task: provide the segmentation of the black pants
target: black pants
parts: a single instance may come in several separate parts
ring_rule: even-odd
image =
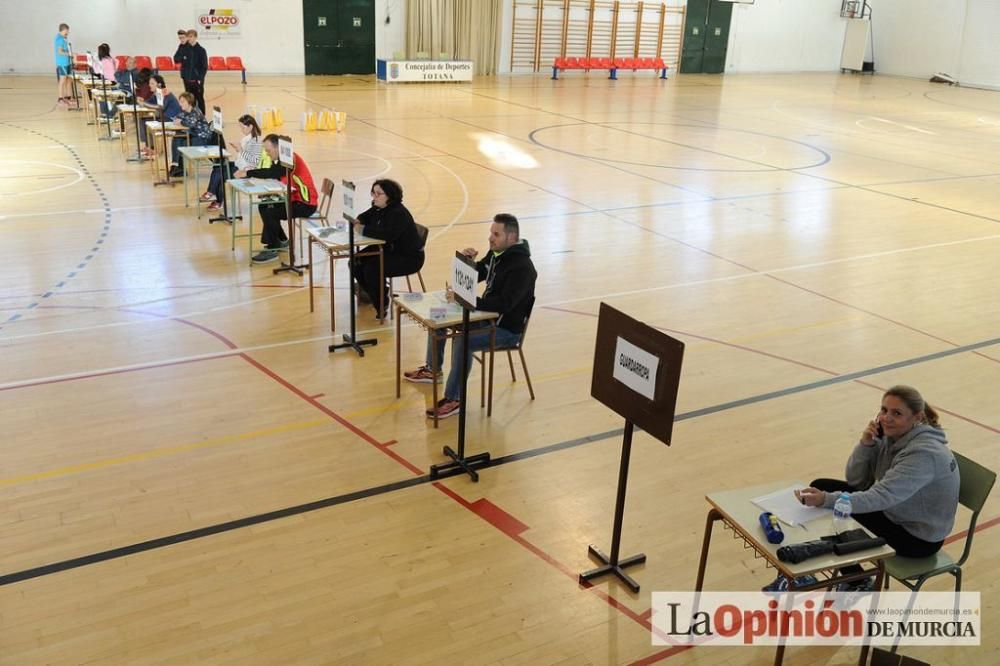
[[[375,307],[378,308],[380,287],[379,262],[379,257],[374,255],[361,257],[357,259],[358,264],[355,269],[355,278],[368,295]],[[384,278],[407,276],[415,273],[421,269],[424,262],[424,255],[422,251],[418,257],[408,256],[398,256],[387,252],[384,256]],[[384,302],[387,307],[390,299],[387,283],[382,283],[381,288],[384,292]]]
[[[881,511],[868,513],[852,514],[853,518],[875,535],[885,538],[889,546],[895,550],[900,556],[916,558],[925,557],[935,553],[943,546],[943,541],[935,542],[929,542],[918,538],[909,533],[905,528],[892,521]],[[845,481],[830,479],[815,479],[810,486],[826,492],[855,492],[858,490],[848,485]]]
[[[261,238],[261,243],[265,245],[270,249],[278,249],[282,243],[288,240],[286,235],[281,225],[281,220],[287,219],[286,204],[282,203],[269,203],[260,205],[259,210],[263,223]],[[316,206],[296,201],[292,201],[292,217],[308,217],[315,212]]]
[[[199,107],[203,115],[207,115],[203,84],[201,81],[183,80],[184,88],[186,92],[190,92],[195,97],[197,106]]]

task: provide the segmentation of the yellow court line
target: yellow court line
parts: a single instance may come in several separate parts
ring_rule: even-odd
[[[49,479],[131,463],[145,461],[182,453],[234,443],[271,435],[297,431],[332,423],[329,419],[318,420],[292,423],[240,434],[222,436],[201,441],[157,449],[86,463],[72,465],[27,475],[0,479],[0,487],[26,482]]]

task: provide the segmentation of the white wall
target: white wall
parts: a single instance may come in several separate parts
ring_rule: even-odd
[[[879,0],[873,16],[876,68],[881,73],[928,78],[939,71],[957,78],[964,85],[993,88],[1000,88],[1000,3],[995,0]]]
[[[70,40],[76,52],[95,51],[99,43],[108,42],[114,54],[173,55],[177,45],[176,30],[183,27],[199,29],[199,39],[210,55],[239,55],[250,73],[304,73],[304,55],[302,4],[300,0],[228,0],[218,4],[205,0],[16,0],[0,0],[0,24],[6,28],[0,47],[0,73],[49,73],[54,71],[53,42],[59,23],[64,22],[71,26]],[[375,0],[377,56],[390,56],[405,45],[405,0]],[[196,26],[197,16],[214,6],[235,9],[240,17],[242,36],[216,39]]]
[[[396,51],[405,52],[406,38],[405,34],[406,12],[406,0],[376,0],[375,4],[376,26],[376,58],[392,58]],[[386,18],[389,18],[389,24],[386,23]]]
[[[878,0],[872,16],[872,36],[875,48],[875,64],[877,72],[927,78],[938,71],[958,76],[963,29],[966,19],[966,0]]]
[[[840,16],[841,0],[756,0],[755,4],[734,3],[727,56],[726,72],[784,72],[807,71],[839,71],[846,23]]]
[[[993,88],[1000,87],[1000,3],[995,0],[968,0],[966,12],[966,18],[962,40],[962,47],[959,61],[958,74],[959,81],[964,85]]]

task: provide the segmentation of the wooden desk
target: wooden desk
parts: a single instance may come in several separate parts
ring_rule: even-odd
[[[241,178],[230,178],[225,181],[231,197],[229,210],[234,213],[237,209],[237,195],[242,194],[248,198],[248,234],[237,234],[235,220],[232,225],[232,242],[231,249],[235,251],[236,238],[248,238],[248,263],[252,264],[253,250],[253,209],[255,202],[259,203],[264,202],[271,203],[284,202],[286,198],[286,185],[275,179]]]
[[[135,113],[136,122],[143,122],[145,118],[152,117],[157,115],[157,111],[141,105],[127,104],[117,104],[117,109],[120,128],[122,132],[122,150],[123,154],[127,155],[129,151],[129,136],[125,119]]]
[[[111,125],[114,120],[114,116],[105,116],[100,107],[102,102],[112,105],[112,110],[115,110],[118,102],[125,99],[127,96],[125,92],[117,89],[98,89],[96,88],[92,90],[91,101],[95,117],[101,120],[97,124],[97,136],[99,140],[109,140],[117,138],[121,135],[117,135],[111,131]],[[107,128],[103,127],[106,123]]]
[[[170,153],[167,144],[167,138],[183,135],[186,139],[189,130],[185,125],[171,121],[162,124],[160,120],[147,120],[146,125],[146,132],[149,145],[156,150],[156,138],[160,139],[163,152]],[[164,157],[161,155],[151,160],[152,175],[154,182],[158,181],[160,170],[164,165]],[[169,181],[169,172],[164,175],[164,179]]]
[[[117,86],[116,82],[105,80],[99,77],[82,76],[79,74],[75,74],[76,79],[83,87],[86,95],[88,124],[97,124],[98,117],[92,117],[93,109],[93,94],[95,91],[112,89]]]
[[[439,340],[462,336],[461,327],[464,319],[461,306],[448,302],[444,291],[424,293],[417,292],[406,294],[392,298],[396,311],[396,398],[401,396],[401,316],[405,314],[422,328],[426,330],[435,343]],[[495,342],[495,322],[499,317],[498,313],[475,310],[469,313],[470,324],[477,322],[490,322],[489,332],[490,336],[489,352],[490,393],[492,393],[492,379]],[[438,401],[438,382],[436,372],[432,384],[432,408],[436,409]],[[430,307],[448,307],[444,318],[431,318]],[[431,372],[438,364],[436,344],[432,344]],[[435,411],[434,428],[438,428],[438,419]],[[446,332],[458,326],[458,331]]]
[[[217,144],[208,146],[187,146],[179,149],[182,158],[184,187],[184,199],[185,207],[189,207],[188,193],[189,165],[194,173],[196,182],[195,195],[197,218],[201,219],[201,206],[202,202],[200,198],[200,174],[198,170],[199,162],[210,162],[219,158],[219,148]],[[224,148],[222,152],[223,160],[221,168],[225,169],[228,162],[229,153]]]
[[[876,576],[875,590],[881,590],[885,575],[884,560],[896,554],[888,545],[842,556],[832,554],[808,559],[797,564],[782,562],[777,558],[777,550],[785,545],[815,540],[832,532],[829,518],[820,518],[803,526],[780,525],[786,536],[781,545],[768,543],[758,520],[762,510],[750,500],[796,484],[796,481],[784,480],[752,487],[711,493],[705,497],[711,506],[707,517],[695,591],[702,591],[713,525],[717,521],[722,521],[724,528],[733,530],[735,539],[740,540],[759,557],[789,580],[789,590],[812,590],[829,588],[840,583]],[[820,580],[815,584],[798,587],[794,584],[795,578],[811,574]],[[862,573],[843,575],[838,569],[852,565],[862,565]],[[775,664],[781,664],[785,647],[782,643],[776,650]],[[869,645],[863,645],[859,665],[866,662]],[[864,528],[852,520],[849,529]],[[864,565],[875,565],[871,569]]]
[[[336,227],[321,227],[319,228],[307,228],[308,242],[310,312],[314,311],[313,245],[318,245],[329,257],[330,311],[331,332],[335,330],[334,260],[349,258],[349,235],[347,230]],[[386,241],[368,237],[356,232],[354,236],[355,257],[362,256],[378,255],[379,261],[381,283],[385,283],[383,247]],[[385,310],[384,296],[380,296],[379,308],[384,316]],[[385,322],[383,317],[379,322]],[[353,289],[354,285],[348,287]]]

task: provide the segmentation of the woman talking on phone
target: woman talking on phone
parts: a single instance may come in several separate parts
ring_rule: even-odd
[[[898,555],[906,557],[927,557],[938,551],[953,527],[958,503],[960,478],[957,465],[935,411],[913,387],[897,385],[884,392],[879,413],[865,428],[846,465],[846,480],[815,479],[809,488],[799,491],[800,499],[805,505],[832,508],[842,491],[849,493],[853,518],[877,536],[882,536]]]

